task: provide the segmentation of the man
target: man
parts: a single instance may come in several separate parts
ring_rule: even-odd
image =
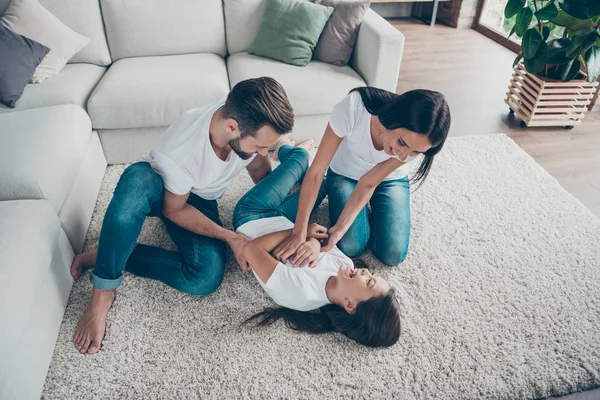
[[[76,329],[73,340],[76,347],[81,353],[94,354],[98,352],[105,332],[106,317],[122,279],[124,269],[136,275],[159,280],[183,292],[196,295],[209,295],[217,289],[223,279],[226,257],[226,243],[230,246],[243,271],[247,271],[249,267],[243,256],[243,248],[248,238],[223,228],[219,217],[217,201],[242,169],[246,168],[255,184],[272,171],[267,151],[282,135],[291,131],[294,121],[293,110],[282,87],[274,79],[265,77],[239,82],[226,98],[206,107],[188,111],[176,120],[159,139],[150,153],[126,169],[120,179],[104,218],[97,253],[80,254],[74,260],[71,272],[75,279],[82,274],[85,266],[96,263],[90,279],[94,287],[92,298]],[[162,219],[171,238],[180,250],[175,252],[136,243],[147,216],[157,216]]]

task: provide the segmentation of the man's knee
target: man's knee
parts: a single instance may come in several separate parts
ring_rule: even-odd
[[[120,179],[111,201],[107,214],[118,224],[127,224],[135,214],[141,211],[149,212],[155,202],[162,202],[163,192],[163,182],[161,177],[148,165],[135,168],[136,163],[127,169]]]

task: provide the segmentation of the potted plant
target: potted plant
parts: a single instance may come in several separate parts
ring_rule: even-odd
[[[597,89],[600,72],[600,0],[509,0],[504,10],[507,21],[512,27],[509,37],[515,33],[522,38],[521,51],[517,56],[513,65],[514,71],[505,101],[513,112],[517,113],[522,119],[521,126],[564,126],[569,129],[580,123],[585,115]]]

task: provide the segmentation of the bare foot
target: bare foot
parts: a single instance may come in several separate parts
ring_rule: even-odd
[[[87,270],[92,268],[95,264],[96,260],[96,252],[89,252],[87,253],[82,253],[75,256],[72,263],[70,271],[72,277],[76,280],[80,278]]]
[[[297,144],[295,147],[302,148],[306,149],[310,154],[314,149],[314,139],[312,138],[309,139],[307,139]]]
[[[73,341],[74,344],[81,354],[94,354],[98,352],[105,334],[107,314],[115,298],[115,291],[107,291],[94,288],[92,297],[83,316],[81,318],[74,334]]]
[[[294,146],[296,141],[288,137],[285,137],[280,139],[277,143],[273,153],[272,152],[272,157],[275,161],[279,161],[278,154],[279,151],[282,146],[287,145]]]

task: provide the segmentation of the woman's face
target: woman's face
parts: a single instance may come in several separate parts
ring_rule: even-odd
[[[385,130],[383,141],[383,149],[385,153],[391,156],[395,156],[402,161],[410,161],[409,157],[413,158],[427,151],[433,146],[426,135],[419,134],[403,128],[399,128],[392,130]]]
[[[337,276],[340,293],[345,297],[351,300],[356,304],[374,297],[385,295],[391,288],[388,282],[380,276],[374,276],[365,268],[357,268],[355,269],[351,266],[344,266],[339,268]]]

